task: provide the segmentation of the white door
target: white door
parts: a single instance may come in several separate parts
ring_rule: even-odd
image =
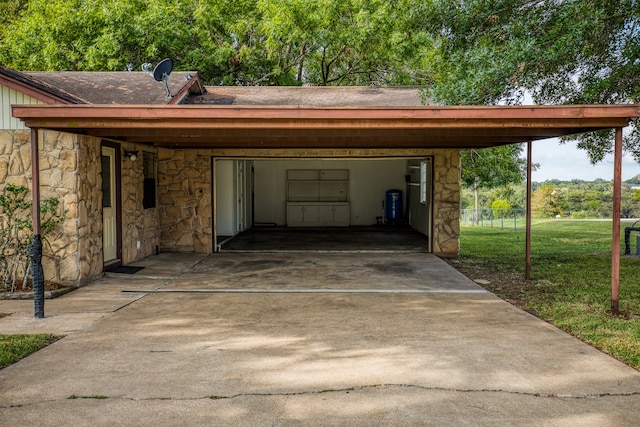
[[[234,168],[233,160],[215,160],[215,196],[216,200],[215,207],[215,224],[217,236],[225,236],[227,237],[235,235],[236,223],[235,207],[236,207]]]
[[[117,259],[117,225],[116,216],[117,204],[116,191],[115,148],[111,147],[102,147],[102,180],[103,202],[103,246],[104,262],[107,263]]]

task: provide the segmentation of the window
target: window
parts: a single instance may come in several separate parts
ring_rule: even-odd
[[[144,178],[143,197],[143,209],[156,208],[156,180],[155,157],[155,153],[143,152],[143,174]]]
[[[103,155],[101,156],[102,168],[102,192],[103,198],[102,207],[111,207],[111,200],[112,202],[111,193],[111,157]]]

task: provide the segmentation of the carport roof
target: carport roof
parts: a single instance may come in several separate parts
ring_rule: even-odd
[[[50,129],[126,142],[132,142],[164,147],[269,149],[274,148],[341,148],[462,148],[494,146],[626,126],[631,119],[640,117],[640,105],[510,106],[352,106],[328,107],[296,105],[14,105],[13,115],[23,120],[28,127]]]

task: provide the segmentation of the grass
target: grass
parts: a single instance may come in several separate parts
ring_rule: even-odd
[[[24,334],[8,335],[0,334],[0,369],[12,364],[25,357],[56,341],[60,338],[53,335],[45,334]]]
[[[640,370],[640,257],[632,256],[622,257],[620,261],[620,279],[619,306],[623,314],[615,317],[611,312],[611,221],[550,220],[536,223],[532,226],[531,257],[531,282],[524,282],[525,232],[465,226],[461,229],[461,259],[453,264],[466,274],[482,274],[493,282],[488,288],[511,302]],[[624,222],[621,228],[621,253],[624,252]],[[635,252],[635,234],[632,238],[632,253]]]

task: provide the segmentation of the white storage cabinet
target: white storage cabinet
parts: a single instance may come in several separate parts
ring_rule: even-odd
[[[292,227],[299,226],[350,226],[349,182],[349,171],[342,169],[328,169],[324,170],[314,169],[306,169],[302,170],[287,170],[287,225]]]

